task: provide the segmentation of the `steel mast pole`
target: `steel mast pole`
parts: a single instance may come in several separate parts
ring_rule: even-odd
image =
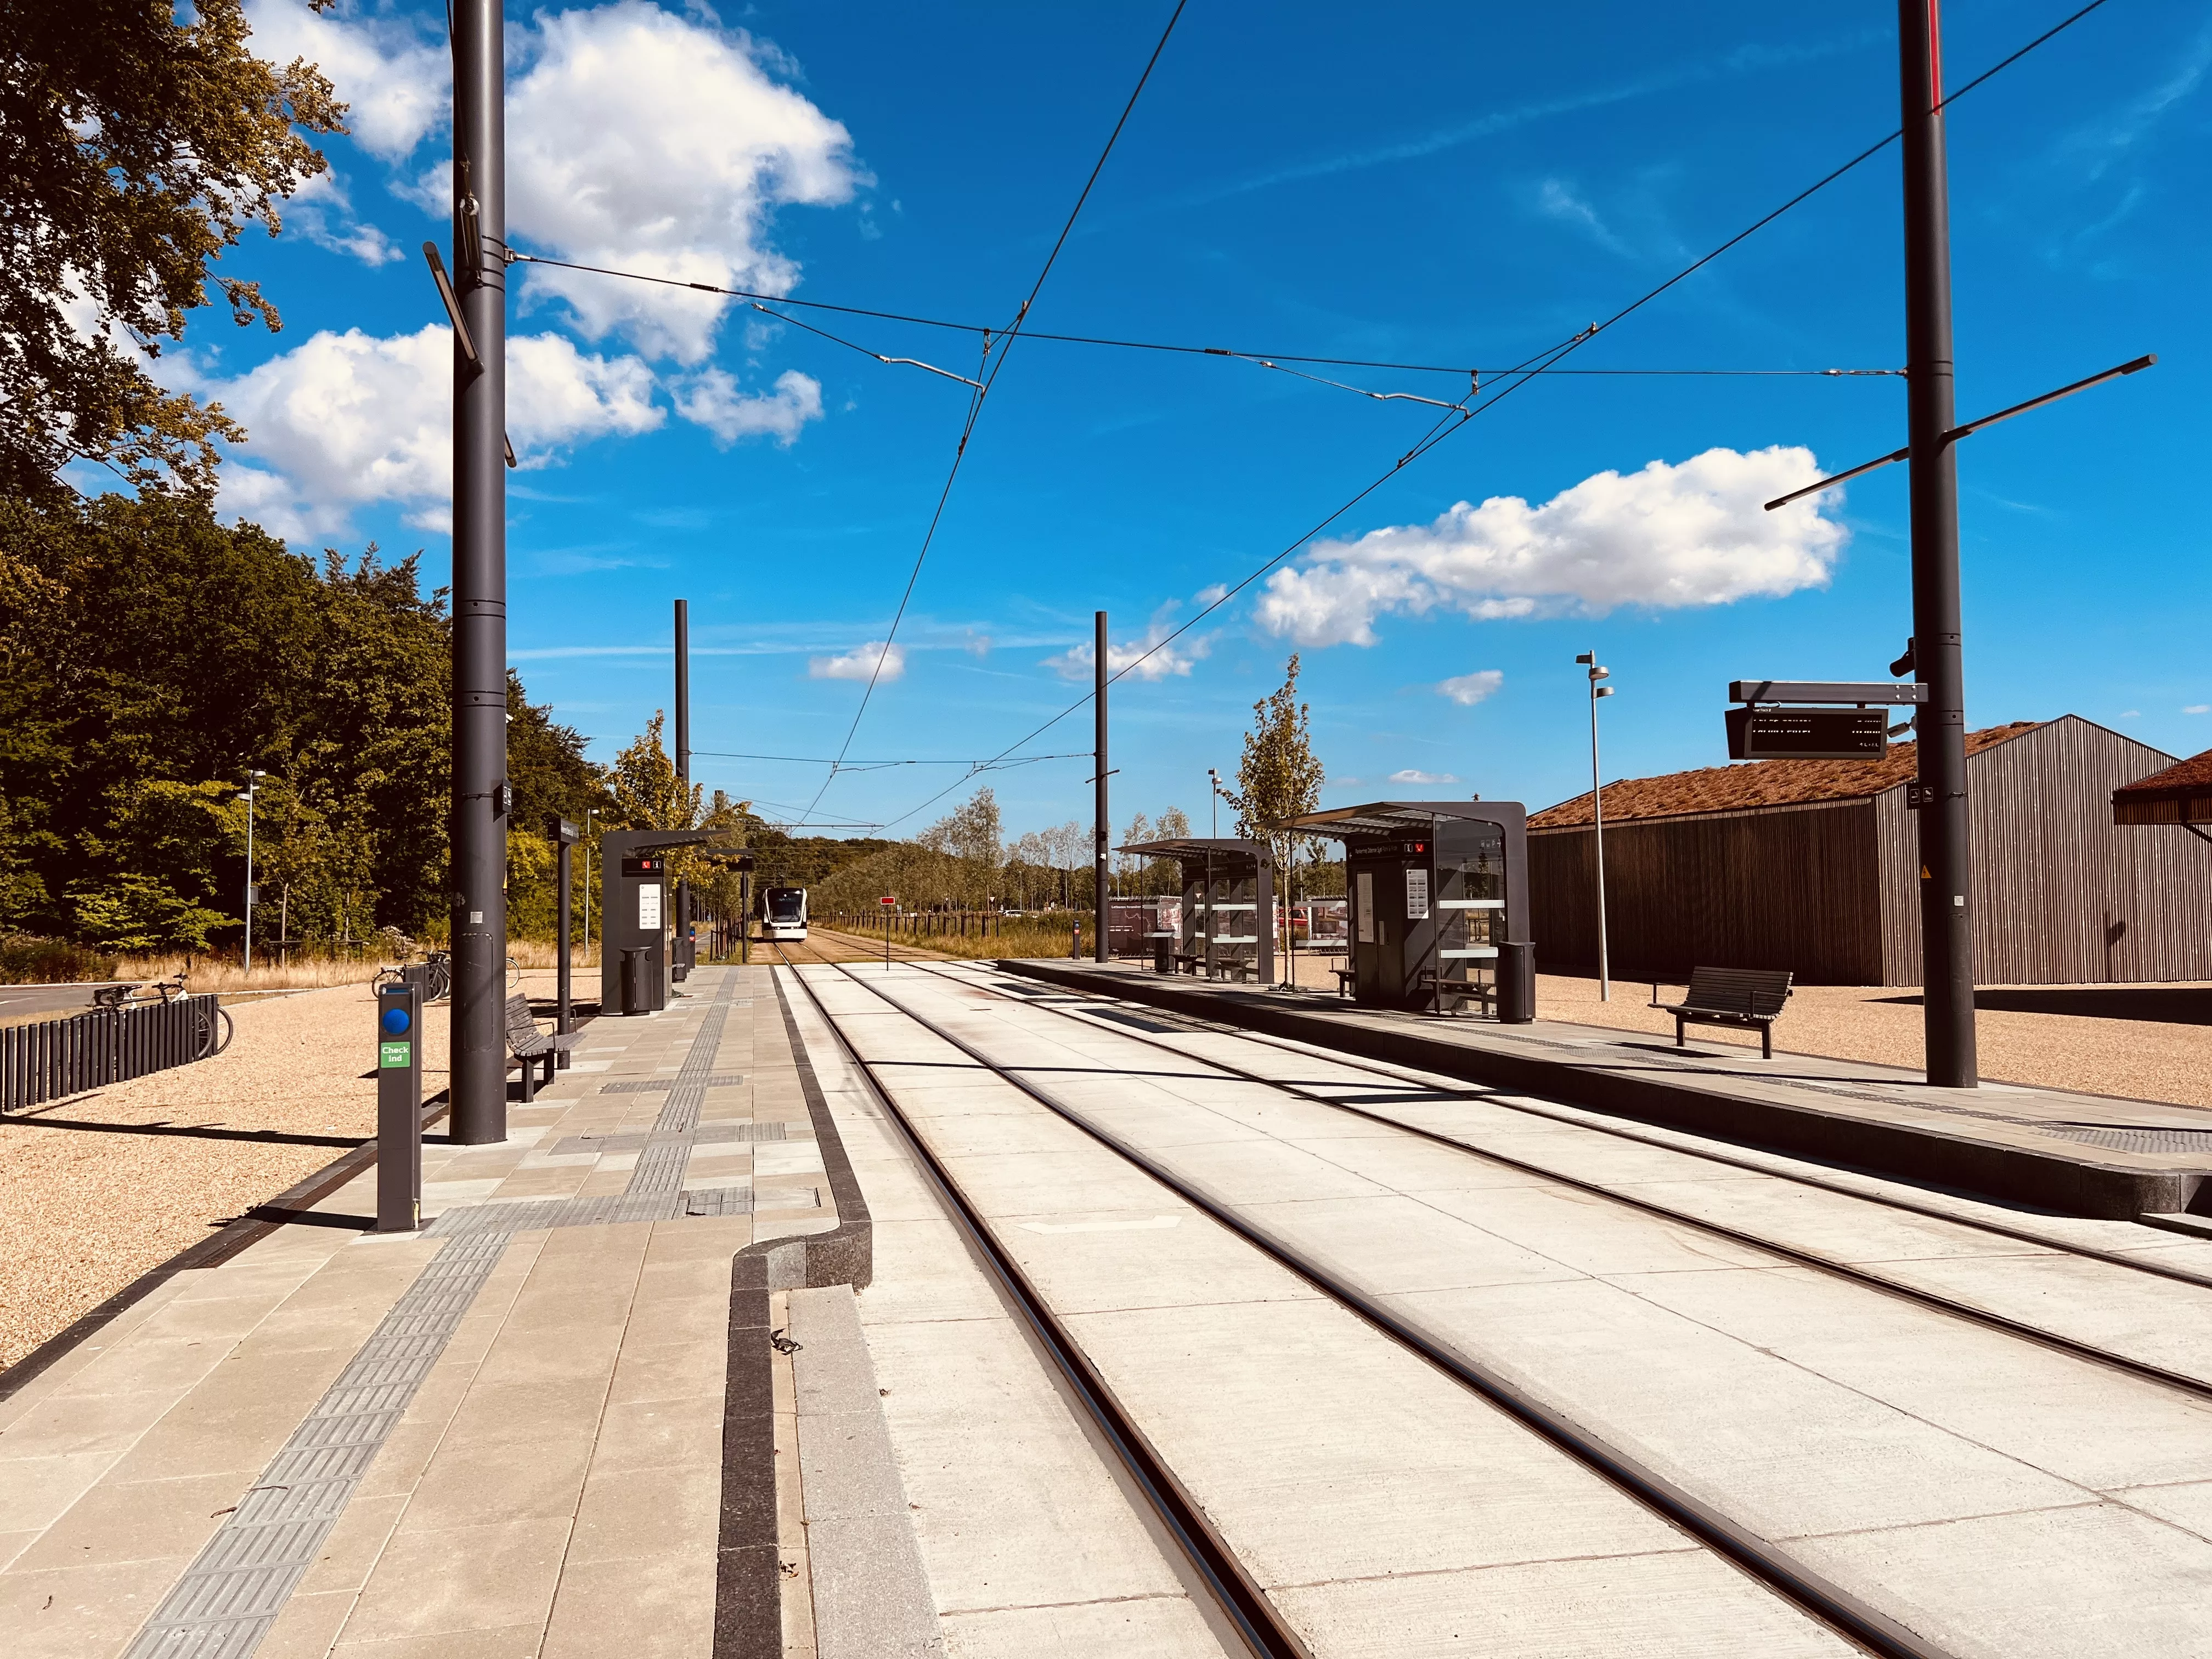
[[[1103,964],[1109,961],[1109,901],[1108,882],[1109,831],[1108,767],[1109,748],[1108,716],[1108,614],[1101,610],[1094,615],[1094,691],[1095,736],[1094,960]]]
[[[464,320],[477,348],[477,362],[471,364],[456,343],[453,389],[453,513],[452,865],[453,979],[450,1070],[453,1135],[465,1145],[506,1139],[506,1063],[503,1018],[507,924],[505,904],[507,709],[504,433],[505,307],[503,34],[499,0],[453,0],[454,141],[454,270]]]
[[[1600,672],[1594,666],[1589,684],[1593,786],[1594,839],[1598,957],[1601,1001],[1609,1001],[1609,957],[1606,908],[1602,836],[1602,807],[1597,708],[1600,691],[1595,675]]]
[[[1948,1087],[1978,1087],[1969,826],[1966,769],[1961,602],[1954,448],[1947,436],[1954,424],[1953,341],[1948,247],[1947,155],[1942,103],[1941,29],[1937,0],[1899,0],[1902,120],[1914,664],[1917,679],[1930,689],[1917,718],[1925,1066],[1929,1084]]]
[[[690,803],[690,733],[688,639],[688,601],[680,598],[674,601],[675,711],[675,766],[687,817]],[[676,884],[677,959],[675,978],[684,979],[693,966],[690,885],[687,878]]]

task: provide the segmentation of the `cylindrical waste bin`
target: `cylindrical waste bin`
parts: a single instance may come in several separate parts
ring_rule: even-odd
[[[1507,941],[1500,945],[1498,965],[1498,1017],[1501,1024],[1532,1023],[1535,1017],[1535,991],[1533,943]]]
[[[622,950],[622,1013],[626,1016],[644,1014],[651,1012],[647,978],[651,967],[651,947],[630,947]]]
[[[1174,969],[1173,954],[1175,940],[1169,936],[1161,935],[1155,938],[1153,944],[1153,964],[1157,974],[1171,975]]]

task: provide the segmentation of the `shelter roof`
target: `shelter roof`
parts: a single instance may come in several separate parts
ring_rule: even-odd
[[[1864,798],[1901,786],[1917,775],[1917,744],[1892,744],[1879,761],[1781,760],[1747,762],[1643,779],[1623,780],[1604,786],[1602,801],[1607,823]],[[1571,827],[1592,822],[1592,796],[1588,792],[1531,815],[1530,830]],[[2042,722],[2021,721],[1966,734],[1966,750],[1970,757],[2035,729]]]
[[[1264,842],[1240,839],[1182,837],[1130,843],[1115,849],[1119,852],[1154,857],[1195,859],[1207,856],[1256,857],[1267,854],[1269,850]]]
[[[1319,811],[1283,820],[1273,828],[1302,830],[1328,836],[1370,835],[1401,835],[1413,830],[1428,832],[1437,819],[1446,818],[1504,823],[1518,823],[1525,812],[1521,803],[1508,801],[1448,800],[1444,801],[1385,801]]]

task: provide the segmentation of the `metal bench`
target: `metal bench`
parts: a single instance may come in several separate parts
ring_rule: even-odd
[[[1352,987],[1356,979],[1356,970],[1350,966],[1341,967],[1333,967],[1328,969],[1335,977],[1337,983],[1337,994],[1341,997],[1350,995]]]
[[[1772,1058],[1771,1028],[1791,994],[1791,973],[1786,970],[1752,970],[1697,967],[1681,1003],[1662,1006],[1677,1018],[1677,1048],[1685,1045],[1684,1030],[1687,1024],[1755,1027],[1760,1031],[1763,1059]]]
[[[551,1085],[559,1055],[574,1048],[580,1041],[580,1034],[555,1035],[540,1031],[532,1013],[527,996],[515,992],[506,1001],[506,1033],[512,1064],[520,1065],[524,1102],[533,1102],[537,1080],[534,1074],[535,1062],[542,1057],[544,1062],[544,1083]]]

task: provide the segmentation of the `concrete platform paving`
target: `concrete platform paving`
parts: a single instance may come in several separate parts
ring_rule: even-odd
[[[765,1439],[756,1467],[726,1468],[738,1354],[797,1430],[789,1374],[774,1389],[767,1322],[739,1329],[748,1261],[763,1307],[788,1319],[788,1291],[830,1266],[866,1265],[865,1218],[841,1150],[817,1139],[824,1126],[768,970],[704,970],[665,1016],[591,1024],[573,1067],[532,1105],[511,1104],[509,1139],[489,1147],[425,1144],[425,1229],[385,1237],[362,1231],[374,1201],[373,1170],[216,1267],[177,1273],[0,1402],[0,1642],[10,1659],[210,1656],[642,1655],[814,1650],[797,1471],[781,1483]],[[766,1601],[730,1570],[731,1503],[753,1492],[764,1516]]]

